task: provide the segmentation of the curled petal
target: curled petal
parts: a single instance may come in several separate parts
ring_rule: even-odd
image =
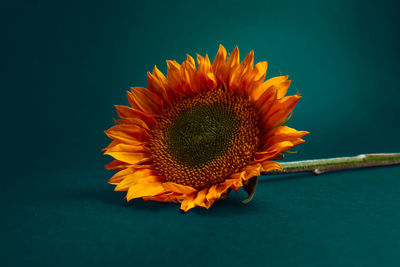
[[[221,192],[217,192],[219,191],[217,189],[218,185],[214,185],[210,187],[206,196],[206,198],[208,202],[211,206],[215,201],[215,200],[219,199],[221,195]]]
[[[253,162],[254,163],[251,163],[242,169],[243,170],[245,171],[245,175],[244,180],[248,180],[253,177],[258,176],[260,176],[262,169],[262,168],[261,164]]]
[[[206,198],[208,192],[208,188],[206,188],[198,192],[196,197],[194,201],[196,206],[199,206],[204,207],[208,209],[210,206]]]
[[[263,160],[265,161],[260,161],[261,167],[262,167],[261,170],[263,172],[269,172],[275,170],[282,170],[282,167],[280,163],[273,161],[267,160]]]
[[[196,194],[189,194],[191,195],[187,195],[183,200],[181,204],[181,210],[185,211],[186,212],[191,209],[195,207],[195,204]]]

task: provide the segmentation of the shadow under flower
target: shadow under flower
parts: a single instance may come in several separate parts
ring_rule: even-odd
[[[290,173],[270,174],[266,174],[262,175],[258,178],[258,182],[261,183],[276,182],[293,180],[309,178],[316,177],[316,175],[310,172],[304,172],[300,173]]]
[[[119,192],[113,191],[108,184],[95,186],[97,187],[85,187],[78,190],[75,190],[72,197],[81,200],[90,201],[94,201],[109,205],[129,208],[137,210],[150,210],[152,211],[170,209],[176,209],[177,212],[183,214],[192,214],[192,213],[203,216],[223,215],[224,216],[235,213],[235,214],[240,213],[240,214],[257,212],[261,209],[265,209],[265,207],[261,207],[256,197],[251,202],[247,204],[240,202],[248,197],[242,188],[237,192],[231,191],[228,197],[223,200],[217,201],[207,210],[202,207],[196,207],[190,210],[186,213],[180,210],[180,204],[172,203],[163,203],[152,201],[145,201],[141,199],[134,199],[129,202],[127,202],[125,198],[126,192]],[[303,173],[277,174],[263,175],[259,177],[259,184],[284,181],[315,177],[313,173]]]
[[[160,210],[165,211],[165,209],[174,209],[177,213],[186,214],[195,214],[203,216],[207,216],[220,214],[225,216],[231,213],[241,213],[239,214],[258,211],[261,207],[258,205],[256,200],[254,200],[248,204],[243,204],[241,201],[246,198],[246,194],[241,188],[238,192],[232,191],[226,199],[217,201],[207,210],[202,207],[196,207],[185,213],[180,208],[180,204],[172,203],[163,203],[152,201],[145,201],[141,199],[134,199],[128,202],[126,201],[125,196],[126,192],[116,192],[106,185],[102,186],[92,187],[85,187],[74,191],[72,197],[73,198],[82,201],[86,201],[90,202],[94,201],[99,203],[137,210],[146,210],[155,211]]]

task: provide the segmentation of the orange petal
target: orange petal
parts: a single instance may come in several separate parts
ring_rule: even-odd
[[[105,151],[110,148],[116,145],[121,143],[121,141],[117,140],[113,140],[107,147],[102,149],[102,151]]]
[[[261,96],[266,93],[265,92],[269,90],[269,91],[273,90],[269,87],[276,85],[286,82],[288,78],[288,76],[279,76],[270,79],[261,84],[259,87],[250,92],[250,95],[252,102],[262,101],[264,102],[272,99],[265,98],[267,97],[265,96]],[[287,88],[284,91],[284,86],[280,86],[272,88],[278,91],[277,92],[276,97],[279,99],[283,97],[286,94]]]
[[[271,107],[275,102],[277,98],[277,87],[273,86],[270,86],[269,88],[265,90],[263,94],[259,97],[258,101],[252,101],[254,106],[256,107],[259,112],[259,114],[265,114]]]
[[[275,170],[282,170],[282,166],[277,162],[268,160],[263,160],[265,161],[261,161],[260,163],[262,167],[261,171],[264,172],[269,172]]]
[[[271,85],[265,92],[266,93],[262,94],[258,101],[256,101],[256,105],[262,105],[262,103],[268,101],[277,99],[281,99],[286,93],[289,87],[291,82],[290,80],[287,80],[282,82]],[[275,91],[274,92],[271,97],[270,93],[271,91]]]
[[[275,158],[276,156],[282,152],[287,150],[290,149],[296,145],[290,141],[282,141],[284,142],[280,142],[273,145],[266,150],[265,151],[261,151],[254,153],[253,158],[254,156],[255,161],[263,161],[269,159]]]
[[[103,154],[109,155],[113,157],[118,160],[131,164],[139,164],[151,161],[152,159],[151,154],[149,153],[143,153],[125,152],[106,152]]]
[[[275,157],[279,154],[277,151],[273,150],[270,150],[269,148],[267,149],[261,150],[254,153],[253,155],[254,161],[259,162],[263,161],[267,159],[271,159]]]
[[[115,174],[109,179],[108,183],[116,185],[122,181],[128,175],[134,174],[135,170],[134,168],[127,168],[120,171]]]
[[[147,147],[142,144],[138,145],[127,144],[123,143],[119,143],[107,149],[107,152],[136,152],[151,153],[151,150]]]
[[[242,171],[235,173],[231,175],[230,176],[231,179],[238,180],[243,180],[245,176],[245,171],[240,170]]]
[[[243,172],[243,178],[239,179],[233,179],[232,182],[231,188],[236,191],[238,191],[242,186],[243,188],[243,181],[245,180],[244,178],[245,172]]]
[[[180,209],[186,212],[191,209],[195,207],[195,202],[196,194],[192,194],[185,196],[185,197],[182,202],[181,205]]]
[[[128,201],[132,200],[131,199],[144,197],[157,195],[162,193],[165,192],[161,182],[142,182],[144,183],[140,183],[130,186],[126,197]]]
[[[268,64],[267,65],[267,61],[263,61],[256,64],[256,66],[250,71],[243,76],[242,81],[242,85],[240,85],[244,88],[244,92],[250,97],[251,100],[251,92],[260,86],[263,82],[265,78]]]
[[[178,184],[171,182],[165,182],[163,184],[165,191],[167,191],[174,192],[186,195],[192,194],[197,192],[197,190],[196,189],[192,187],[179,184]]]
[[[262,169],[262,165],[256,162],[253,162],[251,163],[242,169],[245,171],[245,175],[244,180],[247,180],[251,178],[256,176],[260,176]]]
[[[226,64],[225,64],[223,69],[220,74],[221,75],[221,79],[228,90],[229,88],[229,79],[231,72],[235,69],[237,65],[239,65],[240,60],[239,57],[239,51],[237,45],[227,60]]]
[[[268,65],[267,61],[264,61],[257,63],[255,67],[252,72],[251,77],[252,80],[259,81],[261,80],[261,83],[265,78],[266,74],[268,66]]]
[[[131,92],[129,91],[127,91],[127,99],[131,107],[138,110],[140,109],[138,105],[135,103],[134,98]]]
[[[260,163],[256,162],[251,162],[250,164],[243,168],[242,168],[240,172],[232,174],[230,177],[232,180],[232,188],[237,191],[239,188],[243,186],[243,181],[246,181],[251,178],[256,176],[260,176],[260,172],[262,171],[262,166]]]
[[[277,90],[277,99],[279,99],[283,98],[286,94],[289,87],[291,83],[291,80],[287,80],[287,81],[280,83],[276,84]]]
[[[191,56],[187,55],[187,60],[181,64],[181,73],[183,82],[182,83],[183,90],[187,95],[191,95],[200,93],[201,91],[201,87],[194,60]]]
[[[176,202],[181,198],[175,193],[165,193],[165,192],[155,196],[143,196],[142,199],[146,201],[152,200],[150,201],[165,202]]]
[[[305,142],[306,141],[300,138],[290,137],[292,138],[286,138],[274,137],[269,140],[267,144],[261,149],[267,149],[267,147],[272,147],[274,144],[282,142],[290,142],[292,143],[292,147],[296,146]]]
[[[174,93],[174,94],[179,96],[182,92],[182,85],[181,66],[175,61],[167,60],[167,78],[168,86]]]
[[[281,99],[275,100],[271,106],[272,107],[260,116],[262,116],[261,121],[262,126],[264,131],[269,131],[267,130],[271,129],[276,126],[284,120],[290,113],[300,99],[301,97],[298,95],[295,95],[291,96],[285,97]]]
[[[115,121],[119,124],[130,124],[137,125],[144,129],[149,130],[150,130],[150,128],[148,124],[142,120],[138,118],[132,118],[130,119],[116,119]]]
[[[221,193],[217,191],[217,189],[218,185],[214,185],[210,187],[206,196],[207,201],[212,205],[212,203],[216,200],[220,198],[221,194]]]
[[[270,86],[278,84],[284,82],[289,79],[287,78],[290,76],[287,75],[283,76],[279,76],[271,78],[264,82],[265,87],[268,88]]]
[[[265,134],[263,135],[260,142],[266,146],[270,146],[276,143],[284,141],[290,141],[296,145],[304,142],[305,141],[299,138],[304,137],[302,136],[306,135],[310,133],[306,131],[298,131],[292,128],[285,126],[279,126],[269,131]]]
[[[204,207],[208,209],[211,206],[207,205],[209,204],[206,198],[207,192],[208,192],[208,188],[205,188],[198,192],[196,197],[194,201],[195,202],[195,206],[199,206]]]
[[[197,68],[196,67],[195,61],[193,57],[187,54],[187,58],[186,62],[192,66],[193,68]]]
[[[227,55],[226,49],[221,45],[220,44],[219,49],[215,57],[214,61],[212,65],[212,70],[216,78],[216,79],[218,86],[220,86],[227,83],[227,80],[224,80],[224,75],[223,75],[226,63],[226,59]]]
[[[137,123],[133,123],[125,119],[115,119],[113,120],[117,123],[115,124],[135,124]]]
[[[246,56],[243,60],[240,65],[242,65],[245,71],[250,70],[252,70],[254,66],[254,52],[252,49]]]
[[[170,104],[170,100],[169,96],[167,92],[168,89],[167,84],[167,80],[163,74],[158,70],[156,66],[154,66],[152,75],[149,71],[147,75],[148,86],[149,90],[158,95],[163,99],[165,103]]]
[[[122,124],[135,124],[149,131],[150,127],[150,126],[154,125],[155,121],[152,117],[148,116],[142,112],[129,107],[115,105],[118,115],[124,120],[116,120],[117,123]]]
[[[231,54],[227,60],[227,65],[229,69],[230,70],[234,68],[235,66],[239,65],[240,61],[239,54],[239,50],[237,46],[236,46]]]
[[[132,125],[123,124],[119,125],[116,125],[105,131],[106,135],[110,137],[111,139],[118,140],[122,142],[135,145],[139,144],[143,141],[147,141],[150,137],[149,133],[144,129],[139,126],[135,125]]]
[[[263,138],[269,138],[274,136],[287,137],[301,137],[307,134],[309,134],[309,132],[305,131],[299,131],[293,128],[286,126],[280,126],[271,130],[267,133],[265,134]]]
[[[106,169],[109,170],[122,170],[128,167],[129,166],[131,165],[124,162],[117,160],[113,160],[113,161],[105,166]]]
[[[157,176],[157,172],[149,168],[140,169],[132,168],[130,170],[120,174],[123,175],[123,179],[119,182],[117,186],[114,190],[117,191],[127,191],[132,185],[143,182],[141,181],[152,182],[160,181],[161,178]]]
[[[150,115],[155,115],[160,113],[164,103],[162,99],[156,94],[145,88],[141,87],[132,87],[131,90],[131,94],[128,94],[132,101],[138,106],[141,111]]]
[[[217,191],[219,195],[222,195],[223,194],[231,187],[233,183],[233,179],[228,179],[226,180],[222,183],[218,184]]]
[[[220,199],[222,195],[222,194],[226,193],[229,188],[235,183],[234,179],[227,179],[222,183],[215,185],[211,186],[206,193],[206,208],[209,208],[215,201]]]
[[[243,76],[246,76],[249,71],[250,73],[253,69],[254,59],[254,53],[255,52],[251,51],[240,64],[235,67],[235,68],[231,70],[231,72],[229,76],[229,89],[241,95],[245,94],[245,87],[243,83],[245,83],[248,81],[242,81]]]
[[[168,85],[168,81],[164,74],[155,67],[154,67],[153,71],[153,75],[162,83],[162,85],[166,90],[166,92],[168,96],[168,100],[171,104],[171,102],[174,98],[174,95],[173,90],[170,89]]]
[[[120,118],[126,119],[129,120],[133,118],[138,118],[145,122],[147,123],[145,124],[153,124],[154,122],[154,118],[151,116],[141,111],[140,110],[125,106],[119,105],[115,105],[115,107]]]
[[[207,54],[204,58],[202,56],[198,55],[197,54],[198,68],[198,75],[200,83],[202,86],[203,90],[211,90],[215,88],[217,84],[216,80],[213,73],[211,69],[211,64]]]

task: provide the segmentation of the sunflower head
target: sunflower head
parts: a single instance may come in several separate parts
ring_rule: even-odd
[[[212,65],[208,57],[197,56],[197,67],[194,59],[190,55],[181,65],[174,61],[167,61],[167,74],[166,78],[155,66],[152,73],[147,74],[148,88],[134,87],[127,93],[130,106],[115,106],[120,119],[106,133],[113,141],[104,149],[106,154],[116,158],[105,168],[118,171],[109,181],[117,191],[127,191],[126,197],[128,201],[135,198],[164,202],[176,202],[181,204],[181,209],[186,211],[196,206],[208,208],[216,201],[226,196],[231,189],[236,190],[244,186],[247,192],[254,183],[250,180],[264,172],[281,169],[281,165],[274,160],[283,152],[303,142],[302,136],[307,135],[307,131],[298,131],[283,125],[299,100],[301,95],[285,96],[290,84],[287,76],[275,77],[265,81],[267,62],[259,62],[254,67],[254,55],[251,51],[241,63],[237,46],[228,58],[224,47],[220,46]]]

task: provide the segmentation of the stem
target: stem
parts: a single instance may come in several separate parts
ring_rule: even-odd
[[[342,157],[326,159],[304,160],[306,161],[287,162],[281,163],[284,171],[275,171],[264,174],[275,173],[284,173],[307,172],[312,172],[315,174],[319,174],[332,171],[344,170],[349,169],[369,167],[393,165],[400,164],[400,153],[393,153],[385,154],[364,154],[356,156],[350,157]]]

